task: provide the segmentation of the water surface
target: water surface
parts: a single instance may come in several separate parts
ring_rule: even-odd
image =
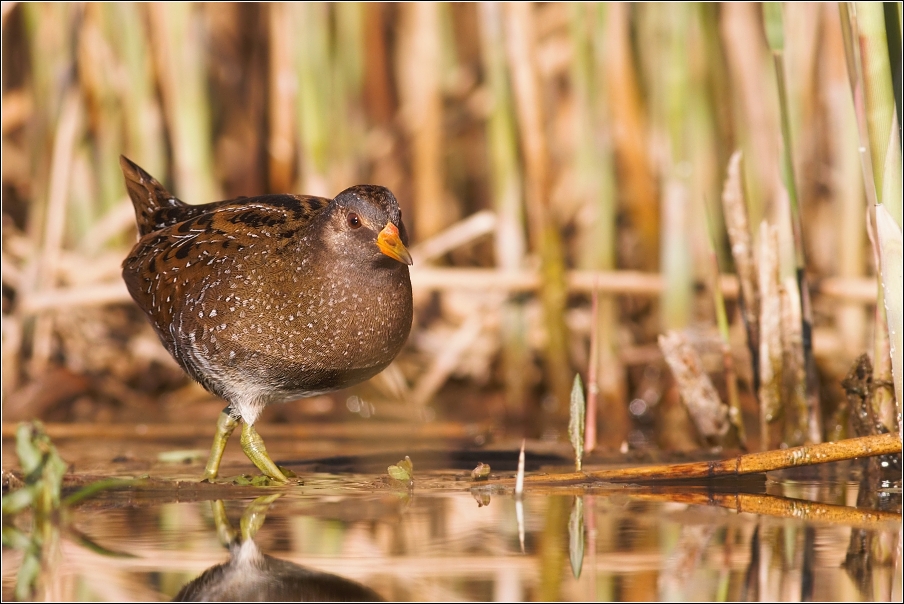
[[[73,508],[47,541],[47,566],[41,577],[42,597],[52,600],[167,601],[194,589],[193,596],[233,599],[272,598],[357,600],[369,596],[405,601],[675,600],[892,601],[901,597],[901,485],[875,484],[867,490],[845,478],[852,465],[795,475],[778,474],[743,484],[739,496],[730,484],[678,489],[599,484],[588,487],[532,487],[519,500],[509,488],[475,487],[466,468],[473,451],[456,457],[461,467],[419,470],[417,455],[412,488],[389,479],[384,471],[303,472],[304,484],[278,488],[199,485],[193,480],[201,462],[151,464],[149,475],[169,477],[140,481],[131,488],[105,492]],[[23,552],[3,549],[3,600],[11,600]],[[27,532],[29,518],[21,517],[16,523]],[[135,472],[127,460],[118,473]],[[310,467],[338,462],[336,457]],[[504,467],[495,475],[511,475]]]

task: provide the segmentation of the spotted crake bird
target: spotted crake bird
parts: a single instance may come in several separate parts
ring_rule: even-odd
[[[262,472],[278,483],[288,480],[282,470],[272,461],[254,424],[266,406],[336,390],[367,380],[388,366],[404,345],[412,324],[412,294],[408,265],[412,264],[398,202],[387,188],[371,185],[352,186],[331,200],[312,196],[280,194],[245,197],[193,206],[180,201],[135,163],[121,156],[121,165],[135,210],[140,239],[123,263],[123,277],[131,296],[148,317],[161,340],[178,364],[207,390],[229,402],[220,417],[203,479],[216,479],[227,440],[239,422],[243,423],[241,442],[244,452]]]

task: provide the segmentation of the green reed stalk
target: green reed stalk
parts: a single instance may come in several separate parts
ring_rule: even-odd
[[[29,136],[33,142],[29,147],[29,161],[31,168],[32,198],[39,201],[28,206],[29,215],[26,228],[30,241],[41,242],[47,208],[48,190],[50,185],[51,153],[57,121],[65,98],[65,89],[71,85],[75,74],[75,65],[70,50],[74,45],[73,34],[74,30],[73,23],[80,13],[80,7],[74,4],[58,3],[24,3],[22,7],[31,60],[30,89],[33,113],[29,126]]]
[[[336,27],[335,41],[333,47],[333,101],[331,105],[330,116],[333,163],[337,165],[330,171],[341,170],[341,178],[335,177],[333,187],[339,189],[360,178],[364,148],[359,142],[367,137],[361,108],[364,62],[364,7],[359,3],[337,3],[332,6]]]
[[[493,102],[486,126],[486,134],[489,151],[492,199],[497,219],[494,246],[497,269],[504,272],[518,271],[524,266],[525,244],[522,177],[519,162],[516,125],[514,119],[513,102],[507,77],[502,25],[502,7],[497,3],[480,3],[478,7],[482,61]],[[519,415],[523,412],[527,394],[527,384],[523,373],[529,362],[529,350],[526,338],[527,327],[524,304],[517,296],[510,296],[501,309],[501,340],[505,406],[509,414]]]
[[[606,123],[618,126],[611,129],[613,153],[620,168],[618,196],[622,201],[626,221],[636,233],[636,251],[627,257],[625,263],[632,269],[655,270],[659,267],[660,224],[659,183],[654,173],[653,162],[648,144],[649,130],[641,94],[638,71],[633,52],[632,39],[633,33],[632,6],[627,3],[606,4],[605,30],[596,40],[604,46],[606,56],[600,81],[618,83],[605,88],[608,113]]]
[[[689,94],[690,80],[688,47],[689,40],[690,6],[672,4],[665,7],[648,5],[639,7],[639,34],[643,48],[641,59],[646,61],[647,84],[650,100],[650,112],[655,129],[664,140],[665,147],[660,168],[660,180],[663,184],[660,263],[665,284],[661,298],[661,331],[679,330],[687,326],[691,317],[692,303],[693,269],[688,232],[692,226],[690,144],[686,129],[689,118]]]
[[[790,220],[793,239],[796,279],[796,286],[799,293],[804,373],[800,376],[805,381],[800,387],[794,386],[793,391],[802,390],[806,395],[799,401],[803,407],[797,410],[798,416],[806,418],[806,439],[812,443],[822,442],[822,421],[819,394],[819,382],[812,347],[813,318],[808,284],[805,273],[805,263],[800,204],[793,163],[793,149],[790,122],[790,114],[785,75],[784,50],[784,28],[781,4],[772,2],[763,3],[766,37],[773,55],[779,100],[782,139],[783,143],[781,160],[782,178],[790,203]]]
[[[867,234],[864,228],[865,200],[863,177],[859,161],[857,121],[850,95],[844,89],[849,87],[846,75],[842,71],[825,69],[826,73],[830,79],[826,87],[834,92],[827,97],[827,119],[836,126],[838,131],[833,174],[831,182],[833,193],[839,204],[839,211],[834,232],[837,243],[837,275],[843,278],[859,278],[864,276],[867,265]],[[867,324],[867,314],[863,306],[849,301],[839,301],[835,313],[835,325],[843,342],[848,343],[852,352],[865,350],[867,346],[867,335],[871,330]],[[837,41],[841,41],[840,31],[835,34]]]
[[[195,4],[148,4],[154,52],[161,94],[165,109],[168,135],[171,142],[174,167],[174,186],[181,198],[190,203],[203,203],[220,198],[220,192],[213,175],[212,136],[210,105],[207,93],[207,73],[204,53],[206,48],[200,21],[201,17]]]
[[[329,60],[329,5],[317,3],[303,3],[290,6],[290,18],[293,24],[293,51],[295,72],[297,77],[297,116],[298,138],[300,142],[300,161],[301,189],[307,194],[330,195],[327,179],[330,131],[329,109],[332,100],[331,79],[332,66]]]
[[[155,89],[153,60],[140,5],[129,3],[103,4],[103,17],[105,36],[113,47],[122,68],[128,76],[128,85],[120,89],[125,127],[125,144],[121,152],[133,158],[158,179],[164,179],[166,172],[165,147],[162,112]],[[124,198],[126,193],[120,189],[119,198]]]
[[[859,26],[856,12],[853,3],[843,2],[839,4],[839,9],[848,75],[851,88],[857,125],[861,165],[868,207],[872,207],[880,202],[876,186],[867,119],[866,95],[864,87],[864,73],[861,55]]]
[[[83,234],[97,218],[123,199],[123,187],[118,158],[124,147],[122,122],[124,112],[115,78],[119,65],[113,52],[114,44],[107,23],[110,10],[115,5],[87,4],[82,22],[78,58],[81,88],[87,100],[88,125],[94,148],[85,150],[84,156],[97,186],[88,189],[92,198],[73,205],[74,214],[70,225],[78,224],[78,232],[71,233],[77,239],[81,239]],[[85,192],[85,187],[76,187],[73,192]]]
[[[569,549],[565,542],[567,533],[566,529],[571,510],[571,498],[567,496],[549,496],[543,520],[543,529],[539,536],[538,550],[539,558],[539,572],[538,599],[542,601],[559,601],[563,599],[563,568],[566,563],[566,553]]]
[[[856,12],[860,40],[863,81],[866,105],[866,114],[871,158],[876,190],[882,193],[885,174],[885,160],[890,140],[890,132],[895,111],[895,100],[893,91],[883,7],[882,3],[856,2],[853,7]],[[899,194],[898,198],[880,199],[896,222],[902,227],[902,201]]]
[[[852,93],[858,132],[861,166],[868,207],[874,209],[881,201],[886,191],[878,188],[877,183],[879,178],[874,167],[877,163],[872,150],[878,145],[874,141],[877,112],[870,111],[870,105],[882,101],[882,96],[867,93],[882,88],[877,85],[869,86],[867,82],[868,61],[860,50],[868,47],[875,51],[876,45],[867,43],[861,33],[858,5],[853,3],[840,3],[839,7],[848,73]],[[886,386],[893,378],[890,338],[884,291],[880,276],[878,282],[874,352],[874,382],[877,386],[874,390],[873,406],[879,416],[886,421],[897,416],[892,389]],[[900,162],[890,161],[889,166],[889,194],[896,190],[900,177],[894,174],[900,174]],[[874,129],[870,129],[870,117],[872,113]],[[900,228],[900,218],[892,217]],[[877,264],[882,264],[876,249]],[[885,133],[894,135],[893,128]],[[878,243],[874,241],[874,249]]]
[[[71,200],[70,192],[73,158],[84,128],[84,111],[75,78],[76,66],[70,51],[75,46],[74,26],[83,11],[78,5],[28,3],[23,6],[26,35],[29,47],[32,71],[29,83],[33,113],[28,126],[28,136],[33,141],[29,148],[31,195],[33,202],[27,206],[26,232],[34,250],[24,264],[16,294],[23,297],[57,285],[59,263],[65,240],[67,211]],[[35,377],[45,373],[54,351],[54,315],[43,312],[36,317],[16,309],[21,327],[22,339],[30,341],[30,356],[25,367],[30,376]]]
[[[574,165],[576,182],[584,207],[581,211],[586,218],[580,221],[577,266],[589,270],[611,270],[615,269],[616,213],[615,167],[611,144],[611,130],[608,124],[609,111],[604,71],[608,60],[607,48],[604,43],[606,28],[606,6],[574,4],[571,11],[571,35],[574,51],[571,74],[574,87],[575,109],[574,132],[575,148]],[[624,369],[616,353],[617,306],[614,297],[594,293],[587,390],[587,422],[585,447],[588,453],[596,447],[598,429],[606,446],[616,447],[625,440],[630,426],[625,400]],[[600,423],[597,417],[605,417],[607,421]]]
[[[709,109],[716,134],[713,138],[716,149],[716,172],[727,163],[736,149],[736,128],[732,122],[732,91],[724,45],[720,31],[720,6],[713,3],[700,3],[698,7],[701,32],[702,53],[706,60],[707,79],[705,85]],[[718,249],[721,261],[728,260],[731,251]],[[713,217],[718,218],[721,212],[717,212]]]
[[[532,242],[540,258],[541,285],[540,296],[547,339],[544,361],[550,392],[556,398],[556,419],[565,420],[572,376],[568,353],[568,333],[565,323],[566,297],[564,249],[557,217],[551,207],[552,180],[550,156],[546,130],[547,124],[540,79],[537,70],[534,5],[513,3],[504,6],[508,60],[512,81],[525,169],[527,217]]]
[[[737,380],[733,357],[731,352],[729,323],[720,281],[721,273],[715,243],[715,231],[708,207],[704,203],[704,213],[706,221],[711,267],[712,283],[711,288],[714,300],[717,324],[722,341],[723,362],[729,410],[728,416],[729,420],[736,430],[737,439],[743,449],[747,448],[746,435],[739,398]]]

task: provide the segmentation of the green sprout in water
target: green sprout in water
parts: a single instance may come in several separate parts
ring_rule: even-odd
[[[586,405],[582,382],[579,374],[576,373],[571,393],[570,407],[569,436],[575,452],[575,465],[576,471],[581,471],[584,448],[585,422],[585,415]]]
[[[408,455],[394,465],[390,465],[387,469],[389,476],[397,481],[406,483],[410,486],[413,480],[413,464]]]
[[[23,551],[23,557],[15,589],[15,600],[30,600],[36,595],[41,572],[50,566],[52,552],[57,551],[61,528],[78,543],[98,553],[121,557],[132,557],[127,554],[112,552],[94,543],[73,528],[66,526],[66,513],[70,507],[103,490],[126,483],[121,480],[104,480],[89,485],[65,498],[61,498],[63,478],[68,467],[45,432],[40,422],[21,423],[16,432],[16,451],[22,468],[23,486],[2,496],[2,546]],[[31,512],[31,531],[25,531],[16,523],[27,511]]]

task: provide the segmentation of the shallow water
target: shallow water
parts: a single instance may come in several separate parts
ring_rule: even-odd
[[[528,489],[519,501],[509,488],[473,487],[463,461],[459,469],[419,470],[416,454],[413,489],[390,480],[384,472],[313,473],[303,470],[304,484],[275,488],[199,485],[177,479],[194,477],[202,462],[151,464],[147,473],[170,481],[139,481],[133,488],[106,492],[72,508],[66,519],[52,525],[40,597],[52,600],[136,601],[172,600],[184,589],[195,589],[194,596],[225,599],[357,600],[370,596],[402,601],[681,600],[758,600],[901,601],[901,485],[873,485],[868,493],[844,478],[851,468],[770,475],[768,480],[733,486],[682,489],[608,485]],[[3,600],[12,599],[23,552],[3,549]],[[119,475],[133,475],[140,466],[141,454],[117,466]],[[61,449],[90,451],[99,458],[109,454],[70,440]],[[27,532],[30,518],[22,516],[16,523]],[[80,467],[99,470],[84,459]],[[232,457],[238,468],[248,463]]]

